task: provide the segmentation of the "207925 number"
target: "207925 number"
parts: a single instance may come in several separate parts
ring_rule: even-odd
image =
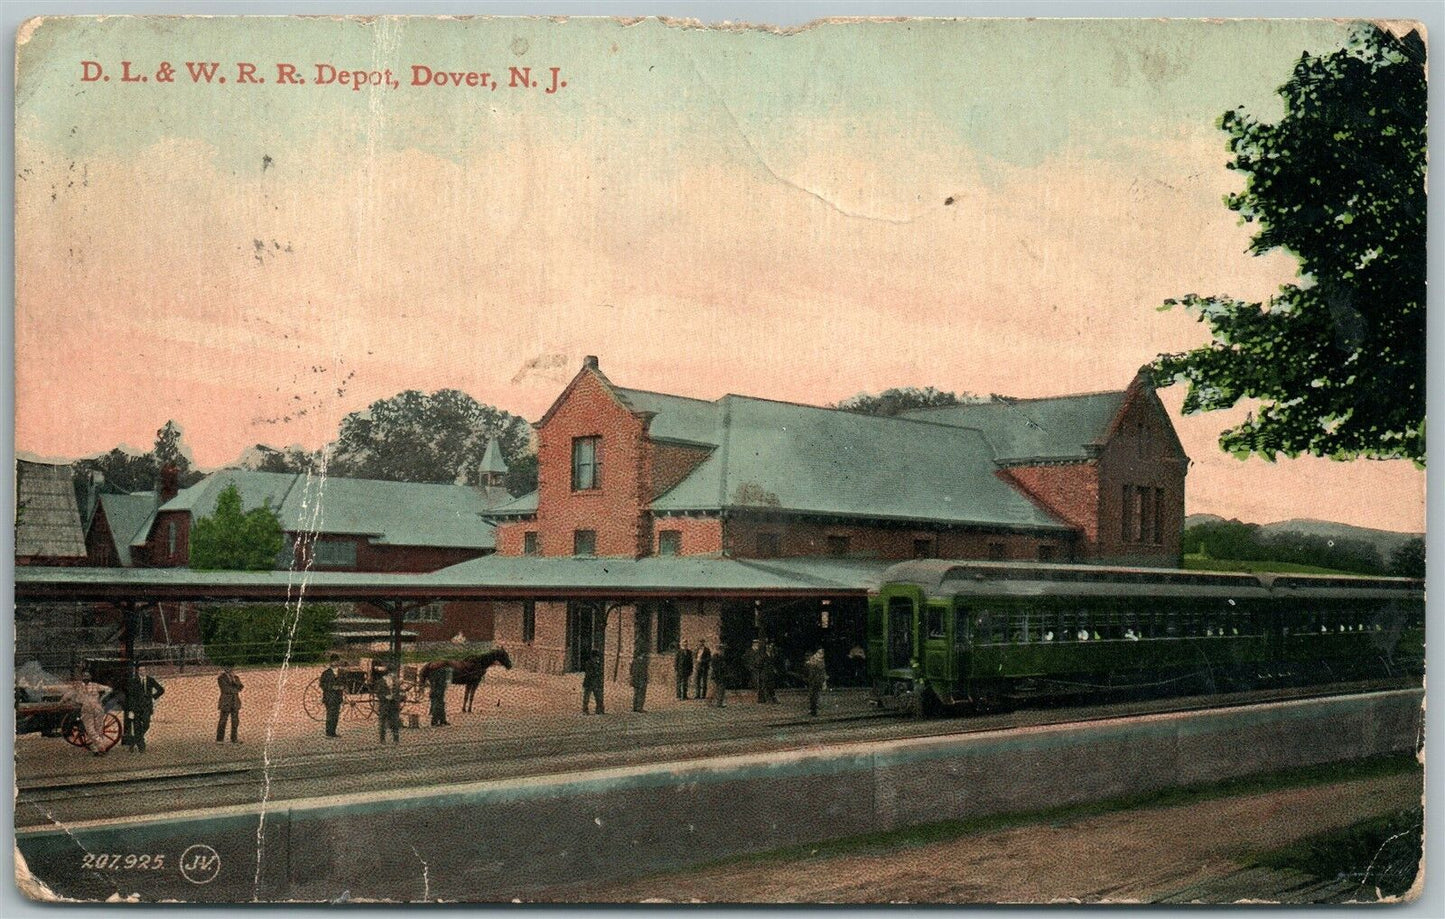
[[[162,870],[165,866],[165,854],[152,854],[86,853],[82,860],[82,868],[96,870]]]

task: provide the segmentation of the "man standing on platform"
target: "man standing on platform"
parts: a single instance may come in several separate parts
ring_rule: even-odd
[[[379,676],[375,686],[375,695],[378,707],[379,727],[379,742],[384,744],[389,729],[393,742],[399,744],[401,721],[401,708],[404,692],[396,676],[387,666],[378,667]]]
[[[343,698],[343,680],[340,673],[340,657],[334,654],[330,657],[330,665],[319,678],[323,704],[326,714],[326,723],[325,736],[330,737],[338,737],[337,729]]]
[[[164,694],[164,689],[160,683],[148,674],[145,666],[137,666],[134,674],[127,682],[125,691],[128,708],[132,717],[132,734],[131,749],[135,752],[146,753],[146,734],[149,729],[154,710],[154,702]]]
[[[218,705],[219,717],[216,733],[216,743],[224,742],[225,730],[228,720],[230,728],[230,743],[239,743],[237,735],[241,705],[240,694],[244,687],[239,677],[235,675],[231,665],[226,665],[218,678],[219,698]]]
[[[695,697],[700,700],[706,699],[708,694],[708,686],[709,672],[711,668],[712,654],[704,638],[698,654],[695,679]]]
[[[639,649],[635,653],[631,663],[629,676],[633,690],[633,701],[632,710],[639,713],[644,712],[645,697],[649,678],[649,664],[648,655],[645,650]]]
[[[589,701],[595,699],[596,714],[604,715],[603,690],[604,663],[601,651],[594,648],[588,654],[584,663],[583,680],[583,714],[589,714]]]
[[[824,687],[826,679],[826,670],[823,651],[819,648],[807,658],[804,669],[804,674],[809,696],[809,702],[810,716],[817,717],[819,709],[820,693]]]
[[[429,676],[430,705],[431,721],[431,726],[445,726],[449,724],[446,715],[445,701],[447,688],[452,681],[453,669],[448,663],[434,669]]]

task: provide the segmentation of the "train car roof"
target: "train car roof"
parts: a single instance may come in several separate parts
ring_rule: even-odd
[[[1413,599],[1423,596],[1423,582],[1415,579],[1267,573],[1245,573],[1069,564],[928,559],[905,562],[889,567],[880,580],[882,584],[912,584],[931,596],[978,595],[1025,596],[1063,593],[1084,596],[1126,595],[1143,596],[1270,596],[1306,599]]]

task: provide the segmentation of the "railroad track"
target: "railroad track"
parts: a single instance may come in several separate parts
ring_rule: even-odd
[[[1006,730],[1125,719],[1417,687],[1409,678],[1240,692],[1221,696],[1171,698],[1055,709],[1025,709],[981,716],[914,720],[890,711],[871,710],[820,720],[801,718],[737,721],[714,719],[655,721],[598,720],[532,723],[528,732],[453,744],[431,743],[361,750],[367,759],[359,763],[354,749],[289,755],[264,767],[256,763],[208,764],[162,770],[19,782],[16,806],[16,826],[166,812],[175,808],[256,803],[268,786],[266,797],[280,807],[289,798],[398,787],[435,785],[545,775],[666,761],[800,749],[824,745],[931,737],[949,737]]]

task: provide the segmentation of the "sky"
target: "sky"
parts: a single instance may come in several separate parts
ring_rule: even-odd
[[[1153,356],[1207,343],[1207,328],[1162,301],[1193,292],[1259,300],[1296,276],[1289,255],[1249,256],[1250,230],[1221,201],[1240,186],[1216,120],[1236,105],[1271,121],[1283,113],[1275,90],[1303,51],[1329,52],[1348,39],[1348,23],[1298,20],[1208,22],[1019,20],[836,23],[790,33],[602,20],[105,19],[43,21],[22,35],[17,76],[16,450],[30,455],[73,459],[124,444],[147,450],[166,419],[178,422],[199,466],[223,466],[252,444],[321,446],[346,414],[405,389],[451,388],[536,420],[590,353],[618,385],[713,398],[728,392],[820,404],[898,385],[1025,397],[1123,388]],[[1304,516],[1399,530],[1424,530],[1424,473],[1407,462],[1233,459],[1217,447],[1217,435],[1247,410],[1181,417],[1182,387],[1161,390],[1190,458],[1186,510],[1260,522]],[[398,84],[354,89],[319,69],[391,71]],[[411,85],[416,67],[461,75],[462,86]],[[213,81],[193,81],[185,62],[218,62]],[[305,85],[278,85],[277,63],[292,63]],[[511,67],[530,68],[537,87],[508,86]],[[253,63],[264,84],[241,83],[237,62]],[[465,85],[465,72],[490,73],[498,88]]]

